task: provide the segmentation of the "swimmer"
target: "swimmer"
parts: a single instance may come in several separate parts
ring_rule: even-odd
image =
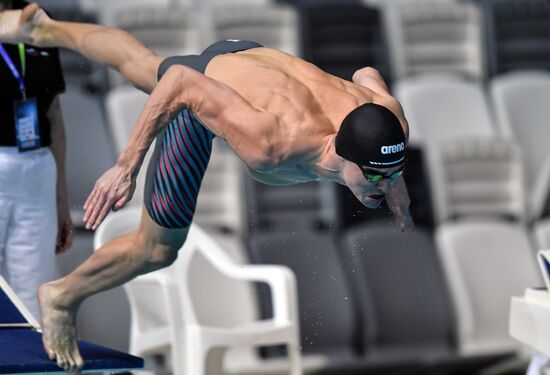
[[[119,71],[136,87],[150,94],[127,145],[112,168],[98,180],[85,204],[85,221],[88,229],[96,229],[110,210],[122,208],[132,197],[137,175],[149,146],[157,138],[154,155],[149,163],[141,223],[137,230],[107,243],[66,277],[43,285],[39,292],[42,314],[43,343],[47,354],[68,372],[79,373],[84,363],[77,349],[75,319],[79,304],[91,295],[122,284],[139,275],[166,267],[174,262],[188,232],[201,182],[210,156],[212,139],[216,136],[226,140],[256,180],[269,184],[283,185],[315,180],[331,181],[347,186],[366,207],[377,208],[385,198],[402,230],[412,229],[407,190],[402,176],[408,135],[408,125],[399,102],[391,96],[383,79],[375,69],[368,67],[358,70],[350,82],[328,74],[301,59],[253,42],[232,40],[215,43],[200,55],[165,58],[154,53],[125,31],[98,25],[54,21],[49,18],[35,3],[20,11],[0,12],[0,41],[10,43],[23,42],[34,45],[69,48]]]

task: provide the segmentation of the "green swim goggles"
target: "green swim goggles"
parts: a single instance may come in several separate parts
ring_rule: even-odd
[[[372,173],[371,171],[367,171],[366,167],[359,166],[364,176],[368,182],[375,183],[379,182],[383,180],[387,179],[391,180],[391,182],[395,181],[400,177],[402,176],[404,171],[403,165],[400,169],[389,175],[382,174],[378,173]]]

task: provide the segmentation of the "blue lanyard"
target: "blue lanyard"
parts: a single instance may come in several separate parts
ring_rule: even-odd
[[[15,65],[2,44],[0,44],[0,53],[11,71],[14,77],[18,82],[20,91],[25,99],[26,97],[26,88],[24,80],[22,76],[17,69]],[[25,69],[24,49],[21,48],[23,44],[19,44],[19,48],[21,63],[23,73],[24,75]],[[23,54],[22,52],[23,49]]]

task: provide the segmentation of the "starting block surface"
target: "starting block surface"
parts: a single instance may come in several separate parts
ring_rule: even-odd
[[[64,373],[62,369],[57,366],[56,362],[49,359],[43,348],[39,326],[30,313],[23,305],[7,284],[4,279],[0,277],[0,374],[33,374],[38,373],[45,374]],[[82,341],[77,344],[85,361],[83,372],[118,372],[138,369],[142,369],[144,365],[143,359],[125,353]]]

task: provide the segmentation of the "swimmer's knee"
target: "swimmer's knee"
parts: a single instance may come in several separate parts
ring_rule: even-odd
[[[160,239],[156,238],[151,238],[147,239],[146,236],[142,236],[139,241],[141,241],[139,247],[143,248],[146,263],[148,264],[151,269],[155,270],[167,267],[173,264],[176,260],[180,249],[183,245],[185,241],[186,235],[175,235]]]
[[[148,264],[154,269],[159,269],[168,267],[173,264],[176,260],[178,255],[178,251],[180,247],[170,246],[160,244],[156,244],[151,251],[147,259]]]

